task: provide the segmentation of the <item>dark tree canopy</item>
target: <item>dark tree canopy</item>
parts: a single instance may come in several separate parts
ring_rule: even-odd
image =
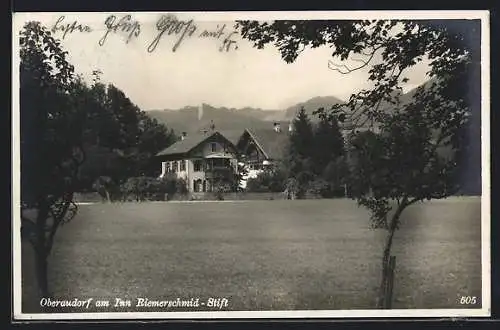
[[[340,157],[345,154],[344,146],[345,142],[341,130],[337,117],[338,116],[331,116],[321,115],[318,124],[314,131],[314,143],[310,146],[314,154],[314,161],[315,173],[321,175],[330,162],[335,162]]]
[[[473,20],[384,20],[324,21],[279,21],[269,22],[241,21],[237,24],[243,37],[253,42],[255,47],[262,48],[268,44],[276,46],[285,62],[292,63],[304,50],[323,46],[332,48],[332,57],[329,61],[329,68],[335,72],[343,74],[366,68],[373,87],[353,94],[346,104],[336,105],[326,112],[331,115],[342,113],[357,127],[366,126],[368,122],[374,122],[377,126],[402,119],[408,121],[422,121],[432,129],[432,140],[441,144],[437,149],[441,156],[446,149],[448,156],[453,153],[453,161],[447,165],[457,163],[453,174],[461,186],[467,183],[465,176],[478,176],[480,171],[480,157],[468,158],[469,152],[479,157],[480,94],[479,84],[480,78],[480,22]],[[400,104],[401,84],[408,82],[406,74],[414,65],[425,60],[429,62],[429,82],[417,90],[412,100]],[[356,59],[356,66],[347,66],[341,61]],[[419,119],[415,114],[408,114],[413,108],[415,113],[426,109]],[[453,189],[447,189],[445,193],[451,193]]]
[[[117,172],[119,179],[124,180],[127,175],[139,175],[149,170],[148,166],[153,155],[173,141],[173,134],[162,125],[151,119],[128,99],[123,92],[113,86],[105,86],[96,79],[91,87],[74,72],[74,67],[68,62],[67,53],[49,31],[38,22],[27,22],[20,32],[20,101],[21,201],[22,237],[34,246],[37,278],[41,295],[45,297],[49,296],[47,275],[48,259],[59,227],[73,218],[78,208],[73,199],[76,192],[84,186],[89,188],[100,178],[99,187],[108,186]]]
[[[67,52],[63,51],[59,42],[55,40],[47,30],[38,23],[30,22],[25,25],[20,37],[20,101],[21,187],[21,209],[36,210],[34,217],[28,217],[23,211],[21,215],[23,238],[27,238],[32,244],[36,253],[36,266],[39,288],[42,295],[48,296],[47,269],[47,258],[50,253],[58,227],[73,217],[76,211],[76,206],[73,202],[73,195],[77,181],[79,168],[85,160],[85,153],[83,145],[83,135],[86,116],[81,94],[85,89],[84,83],[75,77],[73,66],[69,64],[66,58]]]
[[[371,222],[374,227],[387,229],[388,234],[383,254],[381,292],[378,303],[379,307],[385,306],[386,281],[393,236],[400,223],[401,214],[411,204],[430,199],[440,199],[456,194],[468,184],[463,178],[471,173],[477,185],[480,180],[480,51],[480,20],[389,20],[277,21],[271,22],[241,21],[236,24],[243,37],[253,42],[255,47],[261,48],[269,44],[276,46],[287,63],[294,62],[301,52],[309,48],[332,47],[332,56],[327,67],[337,74],[346,75],[358,70],[366,69],[371,87],[353,93],[345,104],[338,104],[318,113],[331,117],[342,116],[351,126],[349,154],[352,175],[350,180],[358,203],[371,211]],[[409,82],[408,70],[424,60],[428,62],[428,82],[416,89],[410,100],[402,100],[402,85]],[[354,66],[345,63],[356,62]]]
[[[68,189],[69,185],[73,184],[75,173],[83,160],[81,133],[85,115],[80,105],[68,95],[75,90],[77,95],[82,88],[82,83],[74,79],[74,68],[66,60],[67,53],[63,52],[58,42],[53,39],[39,24],[29,23],[21,34],[20,96],[21,140],[21,170],[23,174],[21,181],[21,192],[23,202],[33,205],[37,205],[41,201],[40,196],[48,197],[52,200],[60,198]]]
[[[290,176],[295,178],[312,175],[313,168],[312,161],[313,151],[311,147],[314,141],[313,128],[312,124],[306,113],[304,108],[301,108],[292,123],[293,130],[290,135],[290,142],[288,148],[288,153],[287,158],[290,164],[289,163]]]
[[[136,106],[131,101],[122,91],[113,85],[105,85],[98,82],[88,88],[87,94],[89,98],[86,103],[90,105],[88,109],[88,120],[86,128],[85,144],[88,155],[88,160],[82,167],[80,173],[80,188],[89,189],[91,184],[100,176],[109,176],[115,184],[123,183],[130,177],[145,175],[156,175],[159,167],[152,163],[153,156],[162,149],[174,142],[175,138],[174,134],[156,120],[150,117]]]

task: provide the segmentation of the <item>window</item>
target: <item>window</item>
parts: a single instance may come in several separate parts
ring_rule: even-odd
[[[211,152],[216,152],[217,148],[217,144],[216,143],[212,143],[210,144],[211,146]]]
[[[196,180],[193,180],[193,187],[194,192],[202,192],[203,190],[202,180],[200,179]]]
[[[194,171],[197,172],[201,171],[202,167],[202,161],[200,160],[195,160],[194,163]]]
[[[181,160],[180,163],[180,171],[185,171],[186,169],[186,162],[185,160]]]

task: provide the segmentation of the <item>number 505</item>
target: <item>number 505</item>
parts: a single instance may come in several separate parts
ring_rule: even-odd
[[[474,296],[462,296],[460,299],[460,304],[464,305],[465,304],[476,304],[477,302],[477,298]]]

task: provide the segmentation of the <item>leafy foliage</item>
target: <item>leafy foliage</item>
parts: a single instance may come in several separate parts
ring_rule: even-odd
[[[168,175],[160,179],[153,177],[148,177],[144,176],[128,178],[120,187],[121,192],[122,194],[121,199],[125,201],[131,198],[136,201],[157,200],[164,200],[166,196],[170,200],[175,194],[186,195],[188,191],[187,188],[187,184],[185,180],[172,175]]]
[[[281,167],[275,167],[277,168],[265,170],[256,176],[258,177],[248,179],[247,184],[247,190],[250,192],[283,192],[285,188],[286,174]]]
[[[110,191],[113,187],[113,180],[108,176],[99,176],[95,181],[92,186],[92,187],[102,198],[108,200],[106,201],[111,202],[111,195]]]
[[[311,161],[313,154],[311,147],[314,138],[312,125],[303,107],[301,109],[292,123],[293,129],[290,135],[290,142],[288,147],[287,160],[289,168],[289,176],[294,177],[303,183],[307,182],[307,178],[311,176],[313,171],[313,165]]]
[[[349,162],[353,168],[352,178],[354,196],[359,204],[370,209],[372,226],[385,228],[389,231],[383,257],[383,287],[394,233],[399,224],[401,214],[405,208],[414,203],[435,198],[443,198],[458,192],[462,183],[460,178],[467,149],[466,132],[471,109],[480,107],[480,93],[471,94],[471,85],[479,83],[480,46],[478,37],[479,26],[477,21],[437,21],[360,20],[356,21],[276,21],[272,22],[242,21],[237,23],[243,37],[254,42],[255,47],[262,48],[267,44],[275,44],[285,62],[292,63],[304,49],[327,46],[333,49],[329,67],[337,73],[346,74],[366,68],[372,87],[352,94],[347,104],[333,106],[322,114],[331,118],[336,117],[351,124],[352,129]],[[428,77],[432,80],[420,87],[409,102],[401,103],[402,85],[410,81],[406,74],[411,67],[425,60],[429,63]],[[353,68],[345,64],[349,58],[359,64]],[[389,220],[388,215],[394,210]]]
[[[100,83],[95,83],[89,91],[94,105],[89,112],[88,134],[86,138],[86,145],[87,149],[98,153],[94,158],[94,154],[89,155],[89,161],[82,168],[83,180],[93,180],[92,176],[107,175],[112,177],[115,182],[122,183],[128,178],[143,175],[157,175],[158,168],[157,164],[152,163],[153,156],[158,152],[175,141],[175,137],[172,131],[168,131],[166,127],[148,116],[130,101],[121,90],[112,85],[106,86]]]
[[[75,74],[74,68],[67,60],[68,54],[46,28],[38,22],[27,22],[20,33],[20,96],[21,164],[22,236],[31,242],[36,253],[36,271],[41,296],[49,296],[47,276],[47,260],[53,245],[55,235],[59,227],[74,217],[77,207],[73,200],[74,191],[96,188],[110,201],[112,193],[111,188],[116,187],[128,176],[149,170],[148,166],[152,155],[170,143],[173,135],[130,102],[122,92],[113,86],[105,86],[99,83],[97,70],[93,86],[88,86],[81,77]]]
[[[47,269],[47,258],[52,248],[55,235],[59,226],[72,219],[76,212],[76,206],[73,202],[73,193],[77,180],[78,170],[85,159],[85,153],[83,147],[83,136],[86,111],[80,101],[85,86],[74,74],[74,67],[67,62],[67,53],[61,49],[60,45],[43,26],[35,22],[27,22],[20,34],[20,92],[21,168],[22,232],[31,242],[36,253],[36,271],[41,296],[48,296]],[[29,217],[27,210],[35,210],[35,216]]]
[[[364,127],[368,121],[374,123],[381,132],[371,139],[364,139],[368,144],[362,146],[363,137],[357,141],[358,147],[354,147],[359,166],[356,171],[362,181],[359,185],[370,187],[370,193],[358,189],[361,205],[366,196],[382,201],[406,199],[409,204],[420,200],[445,197],[456,192],[458,188],[457,175],[465,148],[463,133],[470,110],[470,100],[465,99],[469,86],[466,82],[479,59],[478,47],[470,47],[474,42],[474,22],[461,22],[459,26],[451,22],[433,21],[362,20],[358,21],[278,21],[272,22],[240,21],[237,25],[241,30],[242,36],[252,41],[257,48],[262,48],[267,44],[275,44],[286,62],[293,62],[304,49],[328,46],[333,48],[332,57],[341,61],[358,56],[358,66],[352,67],[330,61],[331,69],[343,75],[367,67],[369,80],[373,82],[373,88],[353,94],[346,105],[334,105],[330,111],[323,112],[328,116],[344,116],[355,124],[355,128]],[[425,59],[429,60],[430,83],[418,89],[410,103],[400,104],[401,84],[410,81],[405,75],[406,70]],[[444,149],[447,155],[443,156]]]
[[[314,196],[321,197],[330,197],[331,187],[330,183],[326,180],[320,177],[318,177],[309,183],[308,186],[307,193]]]
[[[300,184],[300,182],[296,179],[292,177],[286,180],[284,194],[286,199],[298,199],[302,198],[305,193],[305,191],[304,186]]]
[[[336,116],[328,116],[324,114],[319,114],[320,119],[316,126],[312,124],[303,107],[293,122],[293,129],[290,135],[290,141],[285,163],[285,177],[282,182],[281,187],[285,187],[286,178],[294,178],[298,183],[300,187],[294,194],[295,198],[300,198],[304,196],[306,191],[313,195],[324,197],[344,196],[344,188],[339,195],[339,187],[344,184],[348,173],[345,161],[345,142]],[[292,187],[295,181],[290,181]]]
[[[345,154],[345,150],[344,147],[345,143],[338,121],[336,117],[329,117],[323,114],[319,114],[320,120],[314,131],[314,142],[309,148],[313,147],[314,157],[315,173],[320,176],[329,163],[334,161]]]
[[[243,190],[242,185],[248,175],[248,169],[244,162],[243,163],[242,159],[238,158],[237,161],[236,170],[234,174],[233,173],[232,187],[232,191],[237,192],[239,192]]]

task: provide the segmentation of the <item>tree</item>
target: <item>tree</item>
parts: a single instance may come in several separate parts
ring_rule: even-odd
[[[286,180],[284,194],[286,199],[290,199],[295,200],[293,199],[301,198],[304,192],[304,190],[297,179],[291,177]]]
[[[74,74],[74,68],[66,59],[67,52],[63,51],[58,43],[44,27],[37,22],[27,22],[20,33],[20,71],[21,167],[21,209],[22,233],[31,243],[35,252],[36,275],[40,294],[44,297],[50,296],[47,277],[48,258],[52,248],[56,232],[61,225],[73,218],[77,208],[73,200],[80,165],[84,162],[83,134],[86,115],[82,100],[85,96],[85,86]]]
[[[254,178],[249,178],[247,184],[247,190],[250,192],[283,192],[285,188],[286,178],[286,173],[282,169],[280,165],[278,165],[272,168],[266,169],[260,173]]]
[[[287,176],[296,178],[301,184],[305,184],[314,178],[313,171],[314,169],[312,160],[314,153],[311,147],[314,141],[313,129],[310,120],[303,107],[302,106],[292,123],[293,127],[292,133],[290,135],[290,142],[288,148],[287,159],[289,175]]]
[[[381,131],[360,137],[354,147],[355,168],[353,177],[358,176],[358,187],[370,187],[371,191],[358,188],[355,197],[360,205],[367,207],[371,212],[372,226],[387,229],[387,237],[382,259],[382,275],[378,307],[385,307],[384,294],[388,265],[394,234],[400,223],[401,215],[406,208],[415,203],[436,198],[444,198],[458,192],[463,184],[460,180],[461,175],[468,170],[470,162],[466,160],[469,122],[471,111],[476,125],[480,106],[480,94],[474,85],[480,85],[480,43],[478,21],[430,21],[367,20],[363,21],[279,21],[271,22],[242,21],[237,24],[243,37],[254,42],[255,47],[262,48],[267,44],[273,44],[280,50],[282,58],[288,63],[293,62],[304,49],[328,46],[333,48],[332,56],[336,61],[329,61],[329,68],[342,75],[366,68],[373,87],[351,95],[349,101],[343,105],[335,105],[326,113],[330,116],[341,115],[352,124],[353,130],[376,128]],[[428,83],[418,88],[411,100],[401,101],[402,85],[410,80],[406,75],[409,69],[425,59],[429,61]],[[359,64],[353,67],[341,62],[349,59]],[[476,137],[476,150],[479,142]]]
[[[150,176],[158,176],[160,168],[153,160],[153,156],[158,152],[174,142],[174,133],[162,124],[151,118],[128,99],[123,91],[112,85],[107,86],[100,83],[97,76],[89,91],[90,99],[87,103],[89,108],[85,139],[85,145],[89,160],[83,166],[81,173],[87,183],[93,182],[101,176],[109,176],[118,185],[122,184],[129,178],[143,175]]]
[[[320,108],[317,112],[320,119],[314,131],[314,144],[311,146],[314,153],[314,172],[317,178],[313,188],[314,191],[321,192],[320,195],[324,197],[345,196],[344,188],[340,194],[340,187],[346,183],[347,172],[345,152],[345,143],[339,123],[338,116],[335,115],[329,116],[324,113],[324,109]]]
[[[113,86],[105,86],[99,82],[99,72],[95,71],[93,84],[89,87],[81,77],[75,74],[73,66],[67,61],[67,52],[62,49],[59,41],[55,40],[47,29],[37,22],[27,22],[20,33],[20,92],[21,166],[22,236],[30,241],[35,251],[36,273],[40,294],[45,297],[50,296],[47,278],[48,260],[58,228],[75,216],[77,207],[73,200],[74,191],[91,187],[93,183],[97,183],[96,187],[109,197],[111,183],[120,184],[129,176],[136,176],[147,171],[151,156],[172,142],[173,134],[132,104],[123,92]]]
[[[122,184],[121,189],[126,200],[131,196],[133,197],[135,201],[140,202],[146,200],[148,194],[156,189],[155,184],[157,180],[153,178],[142,176],[137,177],[130,177]]]
[[[107,202],[111,202],[111,195],[110,191],[113,187],[113,183],[112,179],[108,176],[100,176],[93,184],[93,189],[100,194],[102,198],[106,200]]]
[[[79,174],[78,191],[82,192],[91,191],[89,190],[97,191],[94,185],[101,177],[107,177],[112,181],[108,182],[107,188],[116,188],[117,181],[116,180],[120,173],[120,168],[119,166],[121,162],[119,155],[109,148],[97,145],[85,144],[86,159],[80,168]],[[113,199],[112,189],[107,191],[111,194],[111,199]]]
[[[350,179],[351,174],[350,170],[348,166],[347,159],[346,155],[342,155],[331,161],[327,165],[324,169],[322,173],[321,178],[328,182],[329,186],[328,197],[347,197],[348,193],[347,186],[351,184]]]
[[[322,175],[327,165],[345,154],[344,145],[344,139],[336,116],[327,116],[320,112],[320,119],[314,131],[314,143],[309,147],[313,147],[314,156],[315,174]]]

